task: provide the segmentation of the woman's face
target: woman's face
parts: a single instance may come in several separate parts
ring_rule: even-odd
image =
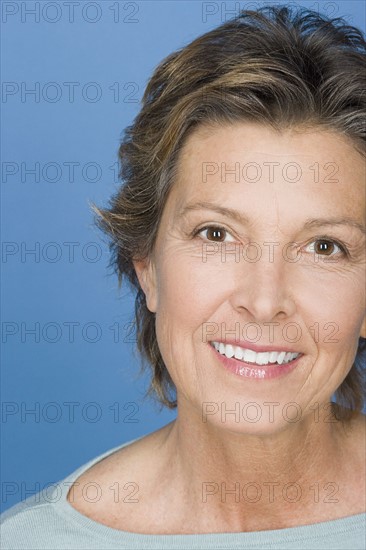
[[[359,335],[366,337],[365,216],[365,166],[363,158],[342,135],[317,129],[279,133],[255,124],[239,123],[235,125],[196,129],[186,140],[179,158],[179,176],[169,195],[160,224],[154,253],[149,262],[136,262],[135,267],[146,296],[148,308],[156,314],[156,334],[163,359],[176,386],[180,410],[188,411],[203,420],[236,432],[257,433],[272,432],[312,414],[316,415],[316,407],[328,402],[351,368],[357,349]],[[222,347],[228,342],[245,350],[261,346],[272,350],[288,350],[302,354],[295,363],[266,365],[260,363],[278,359],[277,355],[241,355],[240,349]],[[332,223],[328,220],[348,220],[356,223]],[[214,348],[212,342],[221,343],[221,353]]]

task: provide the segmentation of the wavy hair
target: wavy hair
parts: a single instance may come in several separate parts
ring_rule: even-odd
[[[224,124],[249,121],[268,126],[278,131],[293,128],[318,127],[342,134],[361,155],[365,157],[365,91],[366,87],[365,40],[361,30],[349,25],[342,17],[331,19],[314,11],[290,5],[276,6],[240,11],[237,16],[195,39],[190,43],[167,56],[155,69],[144,91],[141,108],[131,125],[124,130],[119,149],[119,175],[122,185],[109,201],[108,208],[91,207],[95,213],[95,224],[109,237],[110,265],[118,276],[119,289],[124,278],[135,295],[135,314],[137,346],[142,362],[142,370],[151,369],[151,379],[147,395],[153,395],[161,405],[172,409],[177,406],[176,389],[162,358],[155,333],[155,314],[149,311],[131,260],[148,258],[153,249],[163,209],[176,175],[178,155],[184,142],[197,125],[204,123]],[[349,418],[363,407],[365,390],[366,339],[360,337],[354,364],[335,394],[337,402],[345,407],[341,419]]]

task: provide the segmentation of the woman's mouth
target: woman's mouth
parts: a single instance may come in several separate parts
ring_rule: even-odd
[[[241,377],[263,380],[280,377],[292,371],[298,364],[303,354],[297,352],[275,351],[270,351],[263,353],[257,353],[251,350],[244,349],[237,346],[228,345],[221,342],[208,342],[215,356],[226,369],[235,374]]]

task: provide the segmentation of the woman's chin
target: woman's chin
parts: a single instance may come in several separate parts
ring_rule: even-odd
[[[232,432],[250,435],[270,435],[295,425],[299,425],[305,417],[305,406],[290,399],[286,400],[261,399],[245,398],[241,397],[236,399],[232,397],[226,400],[223,394],[220,400],[211,399],[202,402],[202,422],[205,424],[210,424],[218,428]],[[311,418],[308,411],[306,417]]]

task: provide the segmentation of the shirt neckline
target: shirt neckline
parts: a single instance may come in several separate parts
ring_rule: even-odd
[[[120,449],[144,437],[144,435],[112,448],[92,459],[81,466],[55,485],[49,500],[55,511],[67,521],[96,537],[105,541],[128,544],[133,548],[154,548],[154,543],[158,549],[179,549],[187,546],[193,550],[202,548],[204,543],[207,549],[213,548],[232,549],[243,544],[257,546],[270,546],[278,542],[291,542],[330,537],[330,533],[352,533],[356,527],[360,525],[361,521],[366,519],[366,513],[357,514],[323,522],[274,530],[242,532],[206,533],[190,534],[144,534],[116,529],[95,521],[77,511],[67,500],[67,494],[73,482],[82,474],[94,465]]]

